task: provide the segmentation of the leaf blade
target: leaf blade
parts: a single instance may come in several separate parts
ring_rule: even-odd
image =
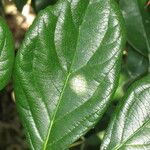
[[[111,122],[103,142],[101,149],[109,150],[110,149],[116,150],[123,149],[129,149],[135,147],[135,149],[138,148],[144,149],[149,147],[148,142],[149,133],[148,126],[150,121],[149,116],[149,109],[148,111],[150,92],[150,77],[148,74],[147,76],[140,80],[135,82],[130,88],[127,94],[119,107],[118,107],[116,112]]]
[[[150,39],[149,35],[150,31],[149,29],[150,21],[150,16],[146,5],[147,3],[147,1],[145,0],[142,1],[138,0],[134,0],[130,2],[129,0],[125,1],[126,0],[121,0],[120,2],[120,6],[122,10],[122,13],[124,17],[126,23],[127,29],[127,33],[128,41],[133,47],[136,50],[143,55],[147,57],[150,52]]]
[[[68,148],[70,144],[76,140],[93,126],[103,114],[116,88],[117,84],[122,52],[125,40],[123,25],[121,17],[115,4],[109,1],[99,0],[95,1],[91,0],[87,1],[84,0],[72,1],[63,1],[49,7],[39,14],[39,15],[28,32],[17,56],[15,68],[15,91],[18,109],[26,129],[32,149],[64,149]],[[92,34],[92,39],[88,36]],[[100,99],[96,99],[98,95]],[[91,8],[94,8],[91,13]],[[118,44],[115,44],[117,40]],[[81,116],[77,114],[83,114]]]
[[[0,90],[4,88],[7,84],[9,81],[11,77],[13,65],[14,59],[14,47],[13,43],[12,36],[7,25],[1,17],[0,18]]]

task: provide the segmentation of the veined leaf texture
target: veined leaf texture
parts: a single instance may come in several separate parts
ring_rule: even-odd
[[[117,87],[121,63],[122,53],[125,43],[124,27],[121,14],[115,1],[109,0],[60,0],[56,5],[50,6],[39,13],[33,24],[28,31],[17,55],[15,66],[15,93],[17,106],[26,131],[28,141],[32,150],[66,150],[73,142],[79,138],[94,126],[104,113],[109,104],[112,97]]]

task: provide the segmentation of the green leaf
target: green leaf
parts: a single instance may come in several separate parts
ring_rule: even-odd
[[[130,46],[128,44],[127,51],[127,57],[126,61],[125,68],[127,72],[130,77],[130,78],[135,79],[140,76],[144,74],[148,73],[149,62],[148,57],[146,57],[143,55],[142,55],[139,53],[134,49]]]
[[[126,49],[128,50],[126,50],[122,64],[123,64],[121,73],[120,75],[119,86],[115,94],[114,99],[116,100],[120,100],[122,98],[129,87],[134,81],[148,74],[149,62],[148,55],[147,57],[143,55],[137,51],[132,47],[128,44],[127,43]]]
[[[28,139],[31,149],[41,150],[63,150],[94,126],[95,123],[101,118],[107,107],[115,91],[117,86],[120,69],[122,54],[125,42],[124,28],[119,10],[115,2],[111,0],[63,0],[53,6],[50,6],[41,12],[36,19],[26,35],[25,39],[17,55],[15,67],[15,91],[17,104],[24,126],[25,126]]]
[[[10,79],[12,74],[13,63],[14,59],[14,48],[11,32],[10,32],[8,27],[4,20],[0,17],[0,90],[6,86]]]
[[[127,93],[117,110],[111,122],[100,150],[146,150],[150,149],[149,138],[150,140],[150,108],[150,101],[149,103],[150,97],[150,75],[148,75],[140,80],[135,82],[130,88]]]
[[[127,76],[126,71],[125,73],[123,69],[120,74],[119,85],[115,93],[114,98],[113,96],[114,101],[119,101],[124,95],[125,91],[124,90],[124,86],[129,79],[128,74]]]
[[[149,58],[150,56],[150,14],[146,6],[147,0],[120,0],[120,4],[124,18],[126,23],[127,29],[127,35],[129,43],[131,44],[134,49],[135,49],[140,53],[141,53],[147,57],[148,55],[148,50],[149,52]]]
[[[122,66],[121,76],[119,84],[119,87],[116,92],[115,96],[118,100],[122,98],[122,97],[133,82],[142,77],[148,74],[149,62],[148,56],[146,57],[140,53],[138,52],[128,44],[127,45],[126,49],[127,49],[126,55],[124,55],[123,68]]]
[[[41,0],[32,0],[32,4],[36,12],[37,12],[45,8],[49,5],[51,5],[55,4],[58,0],[43,0],[45,1]]]
[[[22,10],[24,6],[27,2],[27,0],[14,0],[14,2],[16,5],[18,10],[21,11],[22,11]]]

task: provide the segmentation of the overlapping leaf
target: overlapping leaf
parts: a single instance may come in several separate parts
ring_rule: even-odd
[[[10,79],[12,72],[14,57],[14,48],[13,50],[14,46],[13,45],[12,36],[9,30],[7,25],[1,17],[0,18],[0,90],[5,87],[8,82]]]
[[[142,79],[134,83],[128,92],[121,104],[118,108],[117,112],[115,114],[104,139],[104,141],[101,147],[101,150],[148,150],[150,149],[150,145],[149,141],[150,137],[150,89],[150,74]]]
[[[26,130],[31,149],[40,150],[63,150],[69,147],[69,145],[89,130],[98,120],[102,116],[114,93],[118,82],[118,78],[120,67],[123,47],[125,42],[124,31],[122,20],[119,10],[115,2],[111,0],[61,0],[56,5],[48,7],[40,13],[26,35],[25,39],[17,55],[15,67],[15,91],[17,104],[19,112]]]
[[[124,18],[126,23],[128,36],[128,40],[131,45],[141,54],[147,57],[148,56],[148,52],[150,53],[150,17],[150,13],[148,12],[147,5],[147,0],[120,0],[120,4]]]
[[[128,46],[127,49],[128,49],[127,52],[127,57],[125,65],[125,69],[126,69],[129,76],[133,79],[135,79],[140,76],[144,74],[148,73],[149,62],[148,57],[149,56],[145,57],[145,56],[140,54],[130,46]]]

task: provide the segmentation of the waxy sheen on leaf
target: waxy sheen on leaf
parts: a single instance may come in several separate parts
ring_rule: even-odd
[[[94,126],[104,113],[116,89],[118,81],[121,62],[122,52],[125,42],[124,28],[121,15],[118,7],[115,1],[109,0],[60,0],[56,5],[50,6],[39,13],[33,24],[30,28],[17,55],[15,67],[15,88],[16,100],[19,112],[27,133],[27,138],[30,144],[30,148],[34,150],[63,150],[68,148],[73,142],[79,138]]]
[[[8,83],[10,79],[11,78],[14,59],[14,45],[11,32],[10,31],[5,21],[0,17],[0,90],[2,90]]]
[[[150,108],[150,75],[147,75],[147,76],[140,80],[135,82],[130,88],[122,101],[115,114],[112,121],[111,122],[101,147],[101,150],[149,150],[150,148],[150,143],[149,145],[150,139]]]

